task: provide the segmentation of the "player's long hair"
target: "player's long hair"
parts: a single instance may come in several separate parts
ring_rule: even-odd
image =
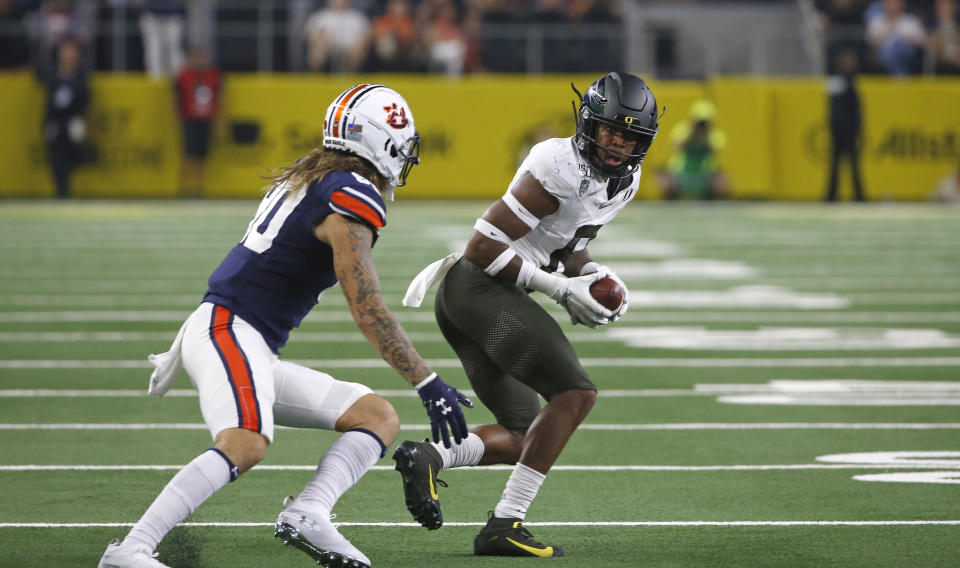
[[[272,187],[287,183],[288,192],[292,194],[307,186],[314,181],[321,179],[330,172],[337,171],[345,171],[354,172],[370,181],[383,193],[390,189],[389,182],[370,162],[351,153],[339,150],[321,147],[315,148],[312,152],[284,170],[278,175],[273,178]]]

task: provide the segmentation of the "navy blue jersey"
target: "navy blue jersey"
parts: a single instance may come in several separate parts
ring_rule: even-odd
[[[348,172],[331,172],[321,180],[314,182],[307,188],[289,196],[284,187],[274,188],[263,199],[241,242],[231,250],[210,277],[204,300],[224,306],[237,314],[260,331],[267,343],[275,352],[286,343],[290,330],[298,325],[317,302],[320,294],[337,282],[333,264],[332,248],[315,237],[314,226],[330,213],[338,213],[369,225],[374,231],[374,243],[379,229],[385,225],[385,207],[380,193],[373,184],[361,176]]]

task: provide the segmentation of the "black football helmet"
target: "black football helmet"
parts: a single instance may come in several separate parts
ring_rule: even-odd
[[[647,153],[658,131],[659,118],[656,101],[652,92],[644,80],[631,74],[613,72],[593,82],[583,95],[573,88],[582,101],[576,111],[576,144],[580,153],[598,173],[606,177],[621,178],[636,172]],[[605,124],[631,135],[638,141],[632,154],[625,154],[599,144],[597,140],[597,132],[600,124]],[[624,157],[624,161],[616,167],[608,165],[597,155],[596,147]]]

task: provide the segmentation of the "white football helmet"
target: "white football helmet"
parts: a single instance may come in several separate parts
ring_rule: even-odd
[[[338,96],[328,108],[324,120],[324,147],[350,152],[371,162],[393,187],[403,186],[413,166],[419,164],[419,136],[415,128],[413,114],[404,98],[393,89],[377,84],[360,84],[346,90]]]

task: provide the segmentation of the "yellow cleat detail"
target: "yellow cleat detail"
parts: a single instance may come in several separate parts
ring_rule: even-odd
[[[428,471],[429,489],[432,499],[437,500],[439,499],[438,492],[437,494],[433,480],[432,465],[428,465]]]
[[[505,539],[515,546],[538,557],[551,557],[555,554],[552,546],[550,546],[540,549],[528,546],[518,542],[508,537]]]

